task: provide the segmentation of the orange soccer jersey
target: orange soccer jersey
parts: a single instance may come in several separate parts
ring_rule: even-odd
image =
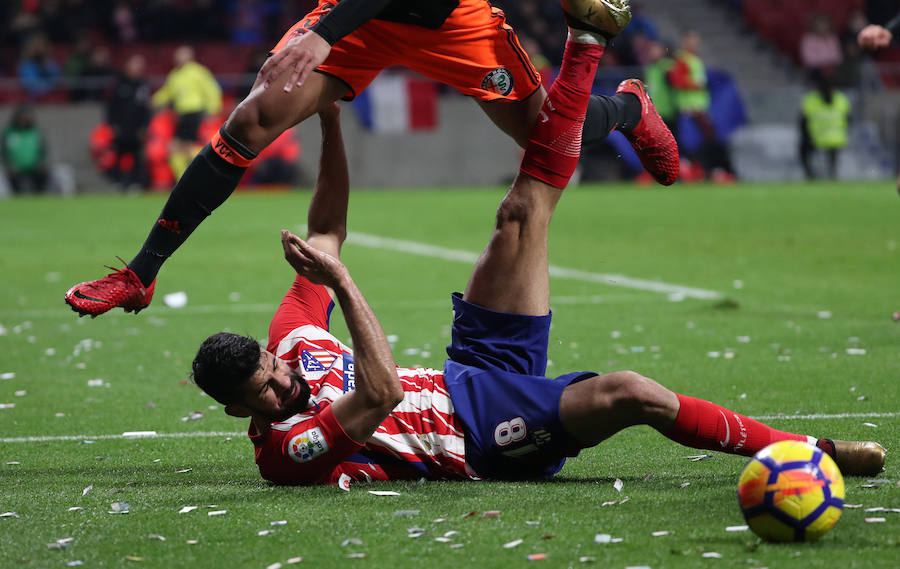
[[[464,94],[485,101],[501,100],[520,101],[534,93],[540,87],[541,79],[521,45],[514,31],[506,22],[503,11],[490,5],[486,0],[460,0],[459,4],[438,29],[372,19],[334,44],[328,58],[317,70],[336,77],[346,83],[350,90],[347,98],[351,99],[364,90],[382,69],[392,66],[403,66],[442,83],[452,86]],[[293,36],[305,33],[336,5],[339,0],[320,0],[318,6],[286,33],[271,52],[278,52]]]

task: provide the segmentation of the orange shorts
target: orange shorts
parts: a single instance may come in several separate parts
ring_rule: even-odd
[[[455,88],[463,94],[485,101],[501,100],[520,101],[534,93],[541,86],[541,79],[521,45],[513,29],[506,23],[504,13],[484,0],[460,0],[460,4],[439,29],[434,29],[373,19],[335,43],[327,59],[317,70],[342,80],[351,89],[347,99],[351,99],[364,90],[382,69],[392,66],[402,66]],[[304,33],[337,4],[337,0],[319,0],[318,6],[286,33],[271,52],[276,53],[294,36]]]

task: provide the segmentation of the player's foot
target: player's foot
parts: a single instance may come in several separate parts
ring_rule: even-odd
[[[642,165],[653,177],[658,183],[667,186],[675,182],[679,173],[679,158],[678,147],[674,137],[655,108],[644,84],[636,79],[628,79],[621,82],[617,89],[617,93],[630,93],[636,96],[641,104],[641,118],[637,125],[628,133],[623,133],[634,149]]]
[[[74,311],[78,312],[81,316],[88,315],[95,317],[117,307],[121,307],[127,312],[132,312],[136,313],[148,306],[152,298],[155,286],[155,279],[150,285],[145,287],[135,273],[127,267],[119,270],[107,267],[115,271],[105,277],[94,281],[79,283],[68,290],[65,295],[65,300]]]
[[[568,27],[598,33],[608,40],[615,36],[623,30],[631,20],[631,8],[628,0],[560,0]]]
[[[881,473],[884,469],[886,450],[877,442],[864,442],[846,441],[831,439],[819,439],[818,446],[830,454],[844,476],[875,476]]]

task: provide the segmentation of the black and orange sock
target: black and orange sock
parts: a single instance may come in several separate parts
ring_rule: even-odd
[[[174,187],[159,217],[152,228],[140,251],[128,265],[146,287],[153,281],[163,264],[204,220],[231,195],[255,155],[227,134],[223,127],[201,151],[197,154]]]

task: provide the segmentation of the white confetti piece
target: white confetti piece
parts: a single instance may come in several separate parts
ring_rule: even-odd
[[[418,531],[420,532],[414,532],[408,533],[408,537],[411,538],[418,538],[423,536],[427,532],[423,531]]]
[[[47,348],[44,353],[45,353],[46,356],[51,356],[55,355],[56,351],[54,348]]]
[[[283,565],[282,564],[281,562],[277,562],[269,565],[268,565],[266,569],[281,569]]]
[[[18,461],[9,461],[4,464],[8,465],[18,465],[22,464]]]
[[[167,307],[174,308],[183,308],[187,303],[188,298],[186,293],[183,291],[179,291],[164,295],[163,301]]]
[[[518,546],[522,544],[524,540],[522,539],[517,539],[503,544],[503,548],[510,549]]]
[[[187,468],[183,469],[180,469],[175,471],[176,474],[179,474],[188,473],[192,471],[192,468]]]
[[[361,539],[355,537],[351,537],[344,540],[341,545],[345,547],[349,545],[362,545],[363,543]]]
[[[862,508],[862,504],[844,504],[843,508],[848,509],[857,509]]]
[[[231,302],[239,302],[241,298],[241,294],[238,292],[231,292],[228,297]]]
[[[828,310],[821,310],[817,312],[817,317],[820,319],[830,319],[832,316],[832,312]]]
[[[100,378],[95,378],[97,379],[91,379],[87,381],[87,385],[90,387],[100,387],[104,386],[104,380]]]
[[[297,557],[293,557],[288,559],[286,562],[288,564],[294,564],[302,562],[303,557],[298,556]]]
[[[865,520],[866,523],[882,523],[886,522],[886,518],[882,517],[866,517]]]
[[[721,355],[722,354],[718,351],[711,351],[707,352],[707,357],[715,359],[720,357]]]
[[[15,407],[15,403],[0,403],[0,409],[11,409]]]
[[[79,506],[75,506],[68,508],[68,510],[66,511],[72,512],[76,511],[80,511],[84,510],[84,508]]]
[[[615,501],[605,501],[601,503],[601,507],[611,506],[616,504],[619,502]]]
[[[90,484],[90,485],[84,488],[82,492],[82,496],[84,496],[88,494],[94,487],[93,483]]]
[[[109,513],[110,514],[128,514],[130,509],[130,503],[123,501],[118,501],[111,503]]]
[[[433,520],[433,523],[442,523],[448,521],[447,518],[437,518]]]
[[[748,525],[737,525],[735,526],[727,526],[725,529],[726,532],[741,532],[750,530]]]
[[[348,555],[347,553],[347,558],[354,559],[361,559],[366,557],[366,553],[349,553]]]
[[[277,520],[275,521],[270,522],[271,527],[272,526],[283,526],[287,524],[287,520]]]
[[[539,525],[540,523],[540,521],[530,521],[526,520],[525,523],[527,525]]]
[[[197,411],[193,411],[187,416],[181,418],[181,422],[195,421],[201,419],[205,416],[203,412]]]
[[[266,536],[274,533],[274,530],[261,530],[257,532],[258,537],[259,536]]]
[[[458,534],[459,532],[455,530],[451,530],[444,533],[444,537],[451,537]]]
[[[79,560],[73,560],[67,562],[66,565],[70,567],[80,566],[83,565],[83,561]]]
[[[372,495],[379,496],[399,496],[402,494],[401,493],[394,491],[383,491],[371,490],[367,492]]]
[[[661,530],[659,531],[655,531],[650,534],[654,537],[659,537],[666,536],[670,534],[670,532],[666,530]]]
[[[592,563],[596,561],[596,557],[586,556],[582,556],[577,559],[581,563]]]
[[[178,512],[178,514],[184,514],[192,511],[197,509],[199,507],[197,506],[183,506]]]
[[[721,553],[715,552],[705,552],[701,554],[703,558],[711,558],[720,559],[723,557]]]
[[[874,507],[870,508],[867,508],[863,511],[868,513],[875,512],[885,511],[886,509],[883,507]]]
[[[393,517],[410,517],[418,515],[421,512],[418,510],[398,510],[393,513]]]
[[[866,349],[862,348],[847,348],[846,350],[846,354],[849,355],[866,355]]]
[[[624,484],[622,480],[618,478],[616,478],[613,485],[615,489],[617,492],[621,492],[623,488]]]
[[[390,343],[395,343],[399,340],[399,336],[395,334],[389,334],[386,336],[386,340]]]
[[[0,518],[20,518],[20,516],[15,512],[7,512],[0,514]]]
[[[610,334],[611,338],[616,339],[620,338],[621,336],[621,332],[617,330],[613,330]]]
[[[338,487],[342,490],[349,492],[349,490],[351,479],[346,473],[342,473],[339,478],[338,483]]]
[[[199,540],[191,539],[190,540],[186,540],[186,544],[193,545],[195,545],[199,543]]]
[[[447,543],[451,542],[452,540],[451,538],[443,537],[435,537],[434,539],[436,542]]]
[[[610,543],[613,537],[609,534],[596,534],[594,538],[594,544],[603,544]]]
[[[682,458],[688,459],[695,462],[697,461],[706,460],[712,458],[712,455],[708,454],[702,454],[700,455],[693,455],[685,456]]]
[[[5,372],[1,374],[0,375],[0,380],[7,380],[14,379],[17,373],[13,372]]]
[[[227,512],[227,510],[214,510],[208,512],[208,516],[214,516],[225,515]]]
[[[865,426],[873,428],[877,428],[877,424],[872,423],[868,422],[863,422],[865,423],[861,423]]]
[[[450,545],[449,544],[449,548],[454,549],[456,549],[464,547],[465,544],[461,543],[454,543]]]
[[[61,412],[57,412],[56,414],[55,412],[55,417],[62,418],[60,417],[65,417],[65,414]]]
[[[749,336],[737,336],[735,340],[739,343],[750,343],[751,341],[751,337]]]
[[[148,538],[151,539],[162,541],[166,541],[165,537],[159,534],[150,533],[152,534],[148,534]]]
[[[57,540],[56,543],[58,543],[62,545],[67,545],[73,542],[75,538],[71,537],[67,537],[69,538],[62,538]]]
[[[14,392],[14,396],[19,397],[23,397],[27,395],[27,391],[25,390],[18,390]]]

